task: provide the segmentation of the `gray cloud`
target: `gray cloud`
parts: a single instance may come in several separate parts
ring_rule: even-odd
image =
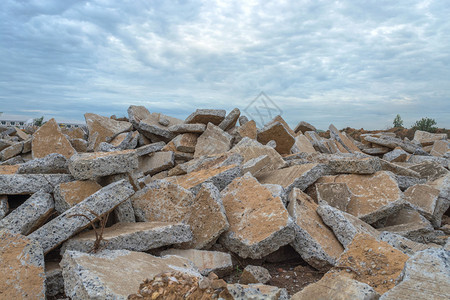
[[[152,110],[184,118],[197,107],[244,108],[263,90],[283,111],[283,117],[293,126],[303,119],[323,129],[333,122],[337,127],[383,128],[389,126],[399,112],[408,126],[421,117],[434,117],[440,126],[450,127],[450,83],[450,55],[448,50],[450,38],[450,8],[442,1],[373,1],[165,1],[115,1],[111,0],[75,1],[40,0],[32,1],[5,0],[0,3],[0,31],[2,42],[0,46],[0,110],[7,116],[37,117],[43,115],[63,120],[83,120],[83,112],[93,112],[105,115],[125,115],[129,104],[145,105]]]

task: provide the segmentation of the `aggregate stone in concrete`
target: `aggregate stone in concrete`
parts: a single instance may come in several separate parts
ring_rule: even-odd
[[[312,198],[298,189],[293,189],[289,196],[289,203],[288,210],[295,223],[295,238],[291,245],[302,257],[310,265],[319,270],[325,271],[334,265],[344,249],[331,229],[327,227],[320,217],[316,212],[318,205],[314,202]]]
[[[51,262],[51,261],[45,263],[45,272],[46,280],[45,278],[46,286],[46,295],[47,297],[51,297],[64,293],[64,281],[62,275],[62,270],[58,263],[56,262]]]
[[[323,277],[322,279],[305,287],[303,290],[295,294],[291,298],[291,300],[310,300],[314,299],[341,300],[353,299],[368,300],[378,300],[380,296],[372,287],[365,283],[343,276],[335,274]]]
[[[66,182],[73,181],[74,179],[71,175],[65,174],[8,174],[6,175],[0,175],[0,194],[7,195],[32,194],[36,192],[41,191],[49,193],[53,192],[56,185]]]
[[[420,251],[432,248],[440,248],[440,246],[435,244],[430,243],[426,244],[415,242],[404,237],[400,235],[386,231],[382,231],[378,237],[378,240],[386,242],[395,248],[410,256],[419,251]]]
[[[247,137],[244,137],[241,141],[230,150],[231,153],[238,153],[244,157],[243,164],[252,159],[265,155],[269,156],[270,162],[267,167],[262,170],[267,171],[271,171],[276,170],[284,166],[285,162],[279,153],[274,149],[268,146],[263,145],[255,140]]]
[[[22,204],[5,217],[0,220],[0,228],[5,228],[14,233],[19,233],[23,235],[27,235],[44,223],[48,219],[54,208],[54,202],[52,197],[50,194],[43,192],[36,192]]]
[[[258,142],[266,145],[269,141],[274,140],[276,144],[275,150],[281,154],[290,154],[290,151],[295,142],[295,138],[284,125],[280,122],[274,122],[269,124],[262,129],[258,130],[257,137]]]
[[[379,233],[376,229],[352,215],[351,215],[329,205],[325,204],[321,204],[316,211],[321,217],[324,223],[332,229],[336,237],[343,246],[346,247],[348,246],[357,234],[362,233],[368,234],[374,237],[378,237]]]
[[[89,147],[95,151],[99,150],[98,148],[101,142],[110,142],[114,138],[121,133],[133,130],[132,129],[132,124],[128,122],[124,121],[119,121],[106,117],[91,113],[87,113],[84,115],[87,126],[89,133]]]
[[[64,155],[68,159],[76,152],[69,141],[66,137],[61,131],[61,129],[58,125],[54,119],[51,119],[43,125],[33,134],[32,147],[32,158],[42,158],[52,153],[58,153]]]
[[[225,252],[213,251],[200,250],[192,249],[185,250],[179,249],[167,249],[169,250],[162,251],[160,255],[173,255],[180,256],[189,260],[197,267],[199,271],[203,276],[207,276],[209,273],[213,272],[220,277],[226,276],[231,273],[233,269],[233,265],[231,255]]]
[[[135,149],[136,153],[136,155],[141,156],[142,156],[160,151],[161,151],[166,144],[163,142],[158,142],[156,143],[148,144]]]
[[[262,173],[257,176],[258,181],[263,184],[279,184],[287,191],[285,192],[289,194],[293,188],[298,188],[303,191],[309,186],[313,184],[316,180],[328,173],[328,169],[326,165],[322,164],[309,163],[307,164],[297,165],[290,167],[286,168]]]
[[[404,268],[401,282],[381,296],[380,300],[394,300],[427,299],[432,300],[447,299],[450,294],[450,274],[449,270],[450,256],[450,252],[443,249],[430,249],[418,252],[407,261]]]
[[[172,168],[175,164],[175,159],[174,152],[170,151],[164,151],[160,152],[157,152],[150,155],[139,156],[139,163],[138,172],[142,172],[145,175],[153,175],[162,171]]]
[[[132,222],[136,222],[135,215],[135,213],[132,205],[131,200],[126,200],[116,207],[113,212],[114,216],[115,222],[128,222],[128,223]]]
[[[369,157],[365,158],[353,158],[334,160],[330,160],[329,165],[331,172],[339,174],[373,174],[376,172],[381,170],[380,160],[375,157]]]
[[[224,119],[218,126],[219,127],[223,130],[226,131],[232,128],[236,125],[237,120],[238,120],[240,115],[240,111],[238,108],[234,108]]]
[[[288,300],[289,296],[286,289],[273,286],[266,285],[260,284],[251,284],[247,285],[241,284],[228,284],[227,288],[229,292],[235,300],[245,300],[249,299],[260,300]]]
[[[271,276],[269,272],[266,268],[260,266],[248,265],[244,268],[244,269],[240,277],[239,282],[241,284],[256,284],[258,283],[265,284],[271,280]]]
[[[243,258],[249,257],[255,259],[261,258],[275,251],[279,248],[293,241],[294,237],[294,223],[279,197],[273,197],[272,193],[257,181],[254,177],[248,173],[243,176],[234,180],[221,192],[223,204],[225,208],[226,214],[230,227],[228,231],[221,235],[220,243]]]
[[[43,251],[39,243],[19,234],[14,234],[7,230],[3,229],[0,233],[0,298],[5,300],[10,299],[45,299],[46,294],[44,264],[44,256]]]
[[[231,146],[232,140],[232,136],[217,126],[213,125],[212,123],[208,123],[206,130],[198,137],[197,142],[195,146],[194,158],[200,157],[204,155],[211,155],[223,153],[229,150]]]
[[[318,202],[320,203],[324,202],[342,211],[346,211],[347,207],[351,200],[352,195],[345,183],[337,183],[332,182],[332,183],[315,183],[317,198]]]
[[[240,166],[236,165],[227,165],[219,167],[208,169],[203,169],[199,171],[192,172],[185,175],[170,177],[164,180],[178,184],[186,189],[190,190],[196,195],[203,183],[209,182],[215,185],[219,190],[223,190],[231,181],[237,177],[241,176],[242,171]]]
[[[421,214],[429,220],[436,227],[440,227],[441,223],[442,216],[444,213],[450,206],[450,201],[439,201],[439,197],[440,191],[431,186],[424,184],[418,184],[420,185],[415,185],[407,189],[404,193],[404,199],[415,209]]]
[[[6,195],[0,195],[0,220],[4,218],[8,212],[9,210],[9,208],[8,199]]]
[[[161,247],[191,241],[192,235],[189,225],[180,223],[162,222],[138,222],[136,223],[117,223],[110,227],[105,228],[103,232],[103,239],[100,245],[100,249],[117,250],[125,250],[138,251],[142,252]],[[88,253],[93,249],[96,238],[95,230],[91,230],[86,232],[81,233],[64,243],[61,249],[61,255],[68,250],[74,250]]]
[[[75,205],[79,203],[89,196],[93,194],[103,187],[96,182],[91,180],[84,181],[73,181],[59,184],[54,188],[55,210],[60,214],[69,209]]]
[[[126,300],[130,294],[135,294],[139,289],[140,284],[147,278],[151,278],[160,273],[170,271],[179,271],[200,278],[201,276],[187,259],[177,256],[168,256],[161,258],[144,253],[125,250],[105,250],[99,253],[93,254],[84,253],[76,251],[66,251],[61,262],[66,297],[67,296],[74,300],[95,299],[109,299]]]
[[[42,174],[63,173],[69,173],[69,171],[66,157],[61,154],[56,153],[52,153],[44,157],[31,160],[25,163],[21,164],[17,172],[19,174]]]
[[[138,168],[138,158],[134,150],[122,150],[124,151],[104,152],[84,153],[76,154],[69,159],[69,169],[72,175],[78,180],[94,179],[98,177],[133,171],[133,170]]]
[[[175,134],[188,133],[199,133],[199,134],[203,133],[206,129],[206,125],[204,124],[177,124],[169,127],[168,130]]]
[[[225,110],[217,109],[197,109],[197,110],[186,118],[185,123],[188,124],[194,124],[198,123],[205,124],[211,123],[215,125],[219,125],[225,118],[226,112]]]
[[[93,221],[97,219],[93,212],[101,216],[111,211],[120,204],[134,194],[133,187],[126,180],[122,180],[115,183],[108,185],[71,208],[59,216],[44,225],[29,235],[30,238],[39,242],[42,246],[45,254],[47,253],[80,231],[89,226],[91,220]],[[88,217],[78,216],[81,214]]]

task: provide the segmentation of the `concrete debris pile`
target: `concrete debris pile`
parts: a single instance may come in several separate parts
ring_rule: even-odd
[[[76,299],[296,299],[443,299],[450,294],[449,266],[450,262],[450,153],[447,135],[416,131],[414,140],[400,139],[391,133],[363,134],[359,142],[330,125],[330,139],[322,138],[312,125],[302,121],[293,130],[279,115],[261,129],[235,109],[227,114],[225,110],[199,109],[183,120],[157,113],[150,113],[144,106],[129,106],[127,118],[106,117],[90,113],[85,114],[86,128],[61,128],[53,118],[38,128],[0,127],[0,299],[40,299],[61,295]],[[261,266],[266,261],[276,259],[283,262],[286,247],[294,249],[304,263],[324,274],[321,280],[289,296],[286,288],[274,286],[270,272]],[[239,280],[232,282],[230,274],[244,263],[245,268]]]

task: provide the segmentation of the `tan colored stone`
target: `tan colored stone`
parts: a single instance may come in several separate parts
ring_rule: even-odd
[[[332,206],[342,211],[347,211],[347,207],[351,199],[352,194],[345,183],[316,183],[315,185],[316,189],[317,199],[320,204],[323,201]]]
[[[255,158],[243,164],[242,169],[243,174],[250,172],[254,177],[270,163],[270,158],[266,155],[264,155],[257,158]]]
[[[307,131],[306,133],[305,131],[305,136],[310,140],[316,150],[321,152],[322,153],[331,153],[330,149],[328,147],[325,142],[323,138],[322,138],[314,131]]]
[[[74,149],[78,152],[87,152],[88,148],[88,143],[86,140],[82,139],[72,139],[70,142]]]
[[[178,160],[184,160],[184,161],[193,159],[194,157],[193,153],[189,153],[178,151],[176,148],[174,141],[173,140],[169,142],[162,148],[161,152],[162,151],[170,151],[174,153],[174,158]]]
[[[8,175],[17,173],[18,169],[19,169],[20,165],[0,165],[0,175]]]
[[[63,134],[67,135],[71,139],[85,139],[86,135],[87,136],[83,129],[82,129],[79,127],[75,128],[63,128],[61,129]]]
[[[137,170],[138,172],[142,172],[145,175],[153,175],[165,170],[167,170],[173,167],[175,163],[175,157],[173,151],[161,151],[163,152],[158,152],[148,155],[141,156],[138,158],[139,162],[139,166]]]
[[[432,148],[430,152],[431,155],[435,156],[442,157],[450,150],[449,143],[448,141],[444,140],[437,140],[439,141],[435,141]]]
[[[59,184],[54,190],[55,206],[56,211],[62,213],[72,207],[81,202],[86,198],[90,196],[102,188],[97,182],[89,180],[85,181],[75,181],[63,183]]]
[[[296,151],[300,152],[315,153],[316,151],[313,146],[312,144],[307,137],[302,134],[300,134],[296,136],[295,139],[294,147],[296,146],[298,150]]]
[[[294,225],[280,197],[273,197],[271,192],[248,173],[247,174],[232,181],[221,193],[223,203],[230,226],[229,230],[221,236],[221,243],[230,250],[236,253],[243,258],[261,258],[275,251],[280,247],[290,243],[294,237]]]
[[[333,269],[324,276],[328,277],[338,273],[338,276],[345,276],[367,284],[380,294],[382,294],[394,287],[401,279],[403,268],[409,256],[394,248],[386,242],[378,241],[369,235],[359,234],[353,240],[346,250],[341,256],[338,262],[338,267]]]
[[[332,123],[329,127],[330,133],[331,136],[335,139],[350,153],[361,152],[361,151],[355,144],[352,140],[343,133],[339,132],[339,131]]]
[[[258,181],[262,184],[278,184],[282,186],[288,194],[295,187],[303,191],[309,186],[314,183],[317,179],[323,176],[325,172],[325,166],[322,164],[309,163],[307,164],[297,165],[290,167],[273,171],[263,173],[257,176]]]
[[[179,135],[175,138],[172,140],[174,144],[177,151],[185,152],[189,153],[193,153],[195,152],[195,148],[197,143],[198,135],[193,133],[185,133]]]
[[[414,208],[406,207],[395,213],[386,218],[384,225],[385,226],[379,230],[393,232],[417,242],[422,242],[425,234],[432,232],[434,229],[430,222],[418,213]]]
[[[443,140],[447,139],[447,135],[448,134],[444,133],[439,134],[426,132],[427,131],[416,130],[414,136],[413,140],[418,142],[425,146],[430,143],[432,144],[435,141],[439,140]]]
[[[211,123],[217,126],[218,125],[225,119],[226,112],[225,110],[213,109],[197,109],[196,111],[186,118],[185,123],[190,124],[200,123],[205,124]]]
[[[281,154],[290,154],[290,151],[295,142],[294,136],[290,133],[291,129],[286,128],[281,122],[277,121],[266,126],[258,131],[257,138],[258,141],[263,144],[267,144],[269,141],[274,140],[277,144],[275,148],[276,151]]]
[[[195,147],[194,158],[197,158],[204,155],[210,155],[224,153],[230,149],[232,140],[232,136],[225,132],[217,126],[213,125],[212,123],[208,123],[207,127],[203,134],[198,138],[197,143]]]
[[[251,139],[256,139],[257,137],[257,129],[256,122],[253,120],[250,121],[239,127],[238,132],[238,133],[242,138],[247,137]]]
[[[17,136],[23,141],[28,140],[31,136],[28,134],[24,132],[24,131],[17,127],[14,127],[15,131],[16,131],[15,134]]]
[[[318,270],[327,270],[334,265],[344,249],[336,237],[331,229],[327,227],[320,216],[316,212],[318,205],[309,196],[298,189],[294,189],[289,196],[290,202],[288,208],[290,214],[297,226],[295,226],[295,239],[291,244],[296,251],[300,254],[305,261]]]
[[[380,296],[373,288],[366,284],[350,278],[336,274],[332,274],[332,275],[324,277],[320,280],[307,286],[301,291],[295,294],[291,298],[291,300],[311,300],[315,299],[332,300],[347,300],[351,299],[358,300],[356,299],[371,300],[378,300]]]
[[[89,147],[95,151],[97,151],[99,146],[101,142],[110,142],[114,138],[121,133],[132,130],[132,124],[128,122],[122,121],[117,121],[113,119],[95,114],[91,113],[87,113],[83,116],[85,116],[86,123],[89,131]]]
[[[13,234],[6,230],[0,230],[0,298],[5,300],[14,299],[45,299],[45,283],[44,260],[43,250],[37,242],[34,242],[28,238],[19,234]]]
[[[294,132],[297,133],[303,133],[303,134],[307,131],[316,131],[316,128],[308,122],[302,121],[301,122],[300,121],[296,127],[295,126]]]
[[[339,153],[343,152],[340,150],[339,149],[337,145],[338,143],[337,141],[326,139],[328,140],[325,140],[326,145],[332,154]]]
[[[64,155],[67,159],[77,152],[75,150],[72,146],[69,141],[62,132],[56,121],[52,118],[43,125],[35,132],[33,136],[32,147],[32,155],[33,159],[38,158],[42,158],[52,153],[58,153]]]
[[[438,201],[440,191],[428,185],[422,184],[418,184],[420,185],[415,185],[407,189],[404,193],[405,200],[407,201],[424,216],[431,221],[436,218],[442,218],[442,215],[438,216],[435,215],[436,208]]]

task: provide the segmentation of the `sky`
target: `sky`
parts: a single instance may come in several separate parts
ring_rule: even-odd
[[[398,113],[407,128],[423,117],[436,119],[438,127],[450,127],[450,1],[361,0],[345,1],[300,0],[290,1],[229,1],[73,0],[0,0],[0,109],[3,119],[54,118],[60,122],[84,122],[84,113],[91,112],[106,116],[127,116],[128,105],[143,105],[151,112],[159,112],[182,119],[198,108],[232,109],[236,107],[262,124],[279,113],[293,127],[300,121],[306,121],[321,129],[327,129],[332,122],[338,128],[388,129]]]

